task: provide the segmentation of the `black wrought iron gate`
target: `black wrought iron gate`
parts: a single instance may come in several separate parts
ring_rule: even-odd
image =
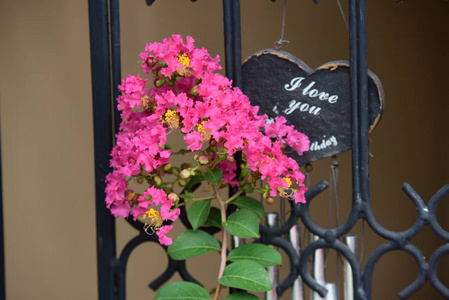
[[[449,289],[441,283],[437,275],[437,267],[443,256],[449,254],[449,233],[439,225],[436,216],[436,209],[441,200],[449,195],[449,184],[442,187],[430,200],[427,206],[410,185],[405,184],[402,189],[418,209],[418,217],[413,226],[403,232],[394,232],[386,229],[377,222],[370,205],[369,175],[368,96],[367,69],[366,0],[349,0],[349,11],[352,117],[352,162],[353,184],[352,209],[346,221],[336,228],[326,229],[315,224],[309,213],[309,205],[313,198],[327,187],[325,180],[310,189],[306,194],[307,204],[292,205],[292,213],[283,226],[271,228],[261,226],[261,242],[281,247],[288,255],[291,266],[291,272],[284,281],[279,284],[276,291],[281,296],[299,275],[306,284],[322,296],[326,294],[326,289],[315,281],[306,268],[308,259],[318,248],[332,248],[342,254],[353,268],[354,299],[371,299],[371,285],[374,268],[379,259],[390,250],[401,250],[407,252],[413,256],[419,268],[418,276],[415,281],[398,294],[400,298],[407,298],[415,292],[428,280],[436,290],[449,299]],[[117,111],[113,109],[113,101],[117,96],[117,87],[120,82],[120,33],[118,0],[89,0],[89,11],[94,118],[97,230],[99,300],[124,300],[126,296],[125,285],[127,260],[132,250],[141,243],[152,240],[135,222],[127,221],[142,232],[130,241],[121,253],[117,255],[115,239],[115,222],[105,205],[105,186],[104,179],[109,170],[109,157],[113,144],[113,135],[118,126],[119,119]],[[240,16],[240,0],[223,0],[226,74],[236,86],[242,86]],[[356,256],[340,239],[351,230],[359,219],[365,220],[374,232],[389,241],[376,248],[368,259],[363,271]],[[319,237],[302,251],[301,256],[297,255],[291,244],[280,238],[285,233],[300,219],[308,230]],[[427,262],[421,251],[409,241],[419,233],[424,226],[429,226],[437,236],[444,240],[445,244],[436,250]],[[175,272],[179,272],[184,280],[195,281],[189,274],[183,261],[170,260],[166,271],[149,286],[155,290]],[[155,0],[146,0],[150,6]]]

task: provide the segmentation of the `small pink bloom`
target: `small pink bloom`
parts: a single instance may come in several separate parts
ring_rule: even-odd
[[[199,132],[195,131],[185,135],[184,139],[185,141],[189,146],[187,146],[187,149],[194,151],[196,150],[200,150],[202,146],[203,142],[203,140],[201,135]]]
[[[118,217],[121,216],[125,218],[127,218],[129,214],[130,210],[130,207],[129,202],[125,201],[127,202],[121,202],[123,203],[117,202],[113,203],[110,209],[112,214],[114,217]]]
[[[162,226],[156,233],[158,235],[160,244],[168,246],[172,244],[172,238],[166,236],[166,234],[174,227],[170,225],[164,225],[166,226]]]

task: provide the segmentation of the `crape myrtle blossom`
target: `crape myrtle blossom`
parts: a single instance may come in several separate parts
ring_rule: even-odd
[[[169,245],[173,242],[167,234],[173,226],[163,223],[168,220],[174,221],[178,218],[180,211],[178,207],[177,196],[166,196],[174,193],[174,182],[185,185],[178,169],[170,165],[170,156],[174,154],[167,142],[167,135],[178,128],[183,135],[186,151],[198,153],[202,160],[197,160],[199,166],[183,173],[188,175],[200,171],[199,167],[210,168],[217,167],[223,171],[223,183],[238,187],[243,184],[235,175],[237,166],[232,156],[237,152],[241,152],[245,167],[252,171],[251,176],[266,181],[264,196],[269,197],[280,196],[293,199],[297,202],[305,202],[304,195],[306,188],[303,183],[304,178],[296,161],[284,155],[283,150],[287,144],[300,154],[309,149],[309,141],[307,137],[286,124],[285,118],[277,118],[272,124],[266,124],[267,115],[258,115],[259,107],[251,105],[249,100],[239,88],[232,88],[232,81],[213,71],[220,70],[219,57],[212,58],[204,48],[200,49],[195,47],[193,38],[187,37],[186,44],[178,34],[159,42],[147,44],[144,52],[140,53],[142,70],[149,78],[131,75],[123,79],[118,89],[122,93],[117,99],[122,121],[111,156],[110,164],[113,170],[106,178],[106,204],[114,216],[144,218],[149,234],[156,233],[161,244]],[[135,180],[139,183],[147,182],[149,186],[146,191],[140,194],[127,187],[130,180]],[[171,184],[167,179],[169,174],[177,178]],[[293,182],[297,187],[292,189]]]

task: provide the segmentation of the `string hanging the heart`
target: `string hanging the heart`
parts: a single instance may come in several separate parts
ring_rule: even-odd
[[[274,46],[276,50],[280,50],[282,48],[282,44],[285,43],[290,43],[290,41],[284,39],[285,28],[286,12],[287,4],[287,0],[284,0],[283,10],[282,25],[281,36],[279,40],[274,43]]]

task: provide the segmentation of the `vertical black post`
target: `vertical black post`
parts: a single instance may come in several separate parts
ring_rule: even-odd
[[[223,0],[224,35],[225,37],[225,56],[226,76],[233,81],[233,86],[242,88],[242,77],[241,54],[241,33],[240,10],[240,0]]]
[[[370,199],[369,188],[369,137],[368,84],[367,51],[367,43],[366,0],[349,0],[350,36],[350,58],[351,80],[352,138],[352,165],[353,187],[353,206],[357,206],[365,203],[369,206]],[[355,299],[371,299],[370,291],[364,291],[360,290],[354,292]],[[354,282],[354,286],[361,286],[361,282]],[[365,215],[362,210],[362,217]]]
[[[5,300],[6,298],[5,272],[5,266],[4,245],[4,239],[3,216],[3,199],[2,170],[1,155],[1,151],[0,154],[0,300]],[[0,140],[0,152],[1,150],[1,138]]]
[[[226,76],[233,81],[233,86],[236,87],[242,88],[242,76],[241,53],[241,25],[240,4],[240,0],[223,0],[223,14],[225,46],[225,58]],[[241,163],[241,154],[237,153],[235,156],[237,164],[236,176],[238,177],[240,172],[239,167]],[[229,194],[232,195],[236,193],[238,189],[234,187],[229,187]]]
[[[368,77],[367,54],[367,31],[366,8],[366,0],[359,0],[357,3],[357,13],[358,27],[357,31],[358,37],[358,57],[359,61],[358,66],[358,100],[360,135],[360,182],[361,186],[362,200],[366,202],[370,202],[369,175],[369,116],[368,93]]]
[[[357,74],[358,68],[358,48],[357,41],[358,43],[357,28],[357,6],[356,4],[357,0],[349,0],[349,19],[350,29],[349,33],[350,37],[350,62],[351,84],[351,101],[352,133],[352,166],[353,198],[353,202],[361,198],[360,191],[360,168],[359,164],[360,150],[359,146],[360,142],[360,133],[358,103],[358,78]]]
[[[106,175],[109,171],[109,155],[111,151],[113,143],[113,129],[111,91],[108,20],[108,5],[107,0],[89,0],[89,15],[92,77],[93,103],[94,131],[95,163],[96,201],[97,256],[98,272],[98,286],[99,300],[110,300],[117,299],[116,295],[117,293],[114,281],[114,276],[112,265],[116,258],[115,221],[108,210],[105,205],[105,184],[104,180]]]
[[[368,90],[367,47],[366,18],[366,0],[349,0],[350,29],[350,48],[351,82],[352,134],[352,155],[353,177],[353,197],[354,201],[361,200],[369,202],[369,132],[368,109]]]

